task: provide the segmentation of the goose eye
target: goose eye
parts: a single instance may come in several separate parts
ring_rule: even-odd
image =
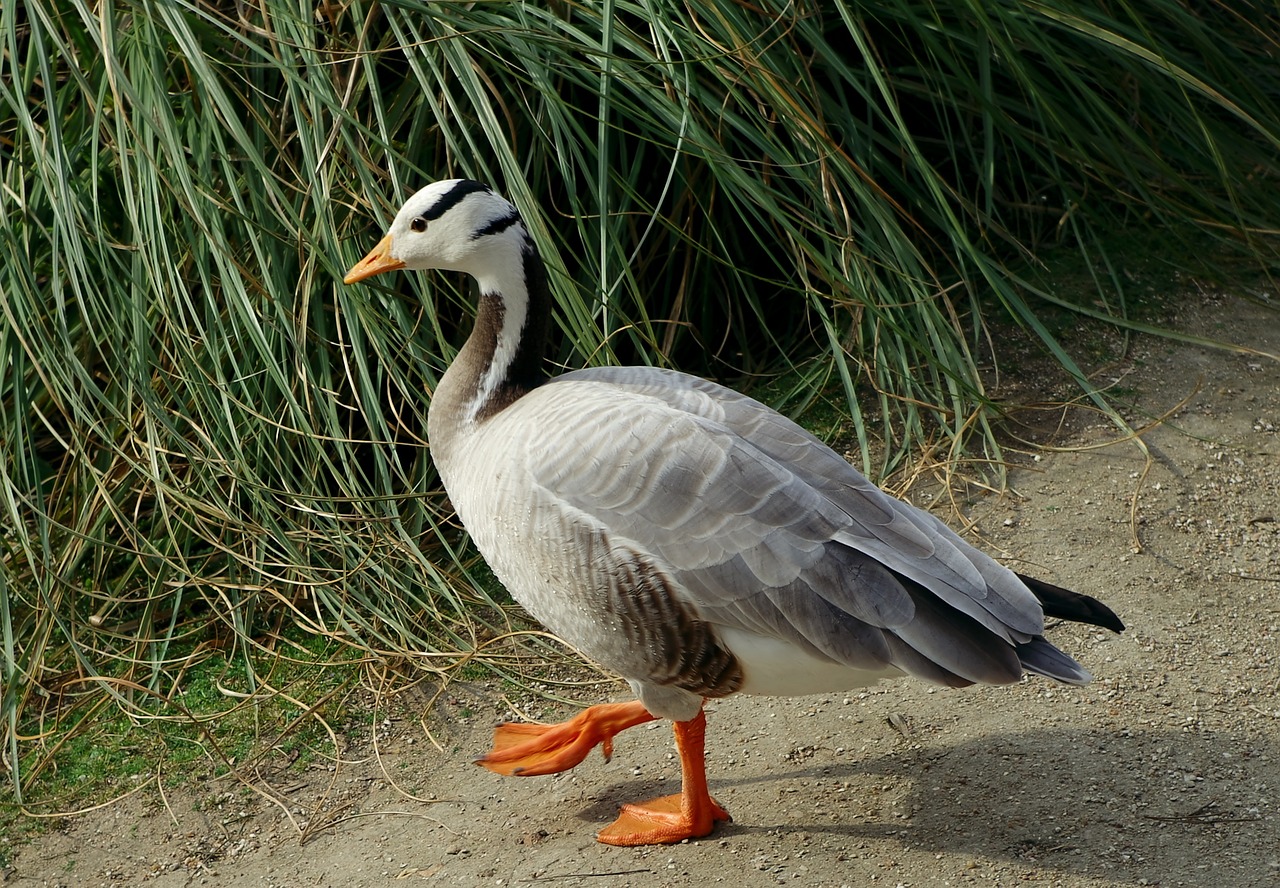
[[[417,233],[422,233],[427,229],[428,225],[427,219],[421,215],[413,219],[410,224],[411,230]]]

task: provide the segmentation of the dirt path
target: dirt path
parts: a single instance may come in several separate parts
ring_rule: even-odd
[[[1124,636],[1077,626],[1058,626],[1049,635],[1096,674],[1093,685],[1076,690],[1033,679],[1013,688],[946,691],[906,680],[859,692],[791,700],[736,698],[709,706],[708,765],[712,791],[736,818],[706,840],[633,851],[597,845],[592,837],[624,801],[675,791],[679,777],[668,728],[650,724],[623,734],[609,764],[594,755],[571,773],[548,778],[503,779],[471,765],[496,721],[512,717],[491,689],[455,686],[431,722],[445,750],[438,753],[414,721],[382,724],[376,756],[369,737],[352,744],[341,767],[279,776],[293,805],[287,813],[233,784],[190,787],[165,799],[136,797],[75,820],[17,853],[3,883],[16,886],[189,885],[318,886],[442,885],[655,886],[679,885],[914,886],[1280,886],[1280,363],[1143,339],[1118,375],[1147,412],[1161,415],[1202,384],[1188,405],[1145,437],[1153,458],[1136,504],[1141,551],[1132,547],[1130,507],[1146,463],[1132,443],[1045,455],[1012,474],[1012,494],[979,498],[968,512],[990,548],[1027,572],[1104,598],[1130,625]],[[1280,315],[1241,300],[1221,299],[1200,305],[1184,322],[1280,354]],[[1102,443],[1114,433],[1101,422],[1072,432],[1074,445]],[[299,832],[322,797],[326,820],[303,845]]]

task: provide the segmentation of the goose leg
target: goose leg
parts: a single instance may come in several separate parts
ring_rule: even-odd
[[[605,760],[612,755],[612,741],[615,733],[656,718],[638,701],[626,703],[602,704],[590,707],[568,721],[554,725],[511,723],[501,725],[495,729],[493,750],[475,763],[497,773],[508,776],[536,776],[562,772],[579,764],[596,745],[601,745]]]
[[[704,750],[705,742],[705,713],[700,710],[694,719],[683,722],[674,722],[673,727],[682,770],[682,790],[680,794],[657,798],[641,803],[624,805],[618,818],[597,835],[601,843],[625,846],[677,843],[685,839],[699,838],[711,833],[717,821],[730,819],[728,813],[710,797],[706,779]]]

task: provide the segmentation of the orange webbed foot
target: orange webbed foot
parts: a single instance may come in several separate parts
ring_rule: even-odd
[[[562,772],[579,764],[596,745],[600,745],[606,760],[611,756],[613,737],[622,730],[655,719],[638,701],[628,703],[604,704],[590,707],[569,721],[554,725],[544,725],[511,723],[498,726],[495,730],[493,750],[475,762],[497,773],[509,776],[536,776]]]
[[[730,815],[707,794],[701,799],[691,799],[692,804],[686,804],[685,793],[653,799],[643,803],[625,804],[618,818],[598,834],[597,839],[603,843],[620,846],[632,846],[658,844],[670,844],[709,835],[714,829],[717,822],[731,820]]]
[[[669,844],[710,835],[717,822],[730,820],[728,813],[709,796],[705,771],[705,714],[700,710],[692,720],[672,723],[682,771],[682,793],[624,806],[618,818],[597,835],[601,843],[624,846]],[[547,726],[531,724],[503,724],[495,730],[493,750],[475,763],[503,775],[532,776],[562,772],[580,763],[595,745],[600,745],[607,760],[611,753],[613,737],[620,731],[655,718],[638,702],[592,706],[567,722]]]
[[[730,820],[730,815],[709,795],[705,769],[705,713],[700,710],[692,720],[672,723],[682,771],[682,790],[680,794],[662,797],[642,803],[624,805],[618,818],[598,834],[598,841],[611,845],[631,846],[675,843],[708,835],[713,831],[717,822]]]

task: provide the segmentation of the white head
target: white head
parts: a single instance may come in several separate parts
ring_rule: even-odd
[[[466,272],[483,282],[504,261],[518,261],[528,237],[515,207],[486,185],[472,180],[454,179],[432,183],[411,196],[400,209],[383,239],[347,273],[344,282],[350,284],[384,272],[400,269],[418,270],[431,268]],[[498,240],[508,242],[515,250],[495,250]]]

